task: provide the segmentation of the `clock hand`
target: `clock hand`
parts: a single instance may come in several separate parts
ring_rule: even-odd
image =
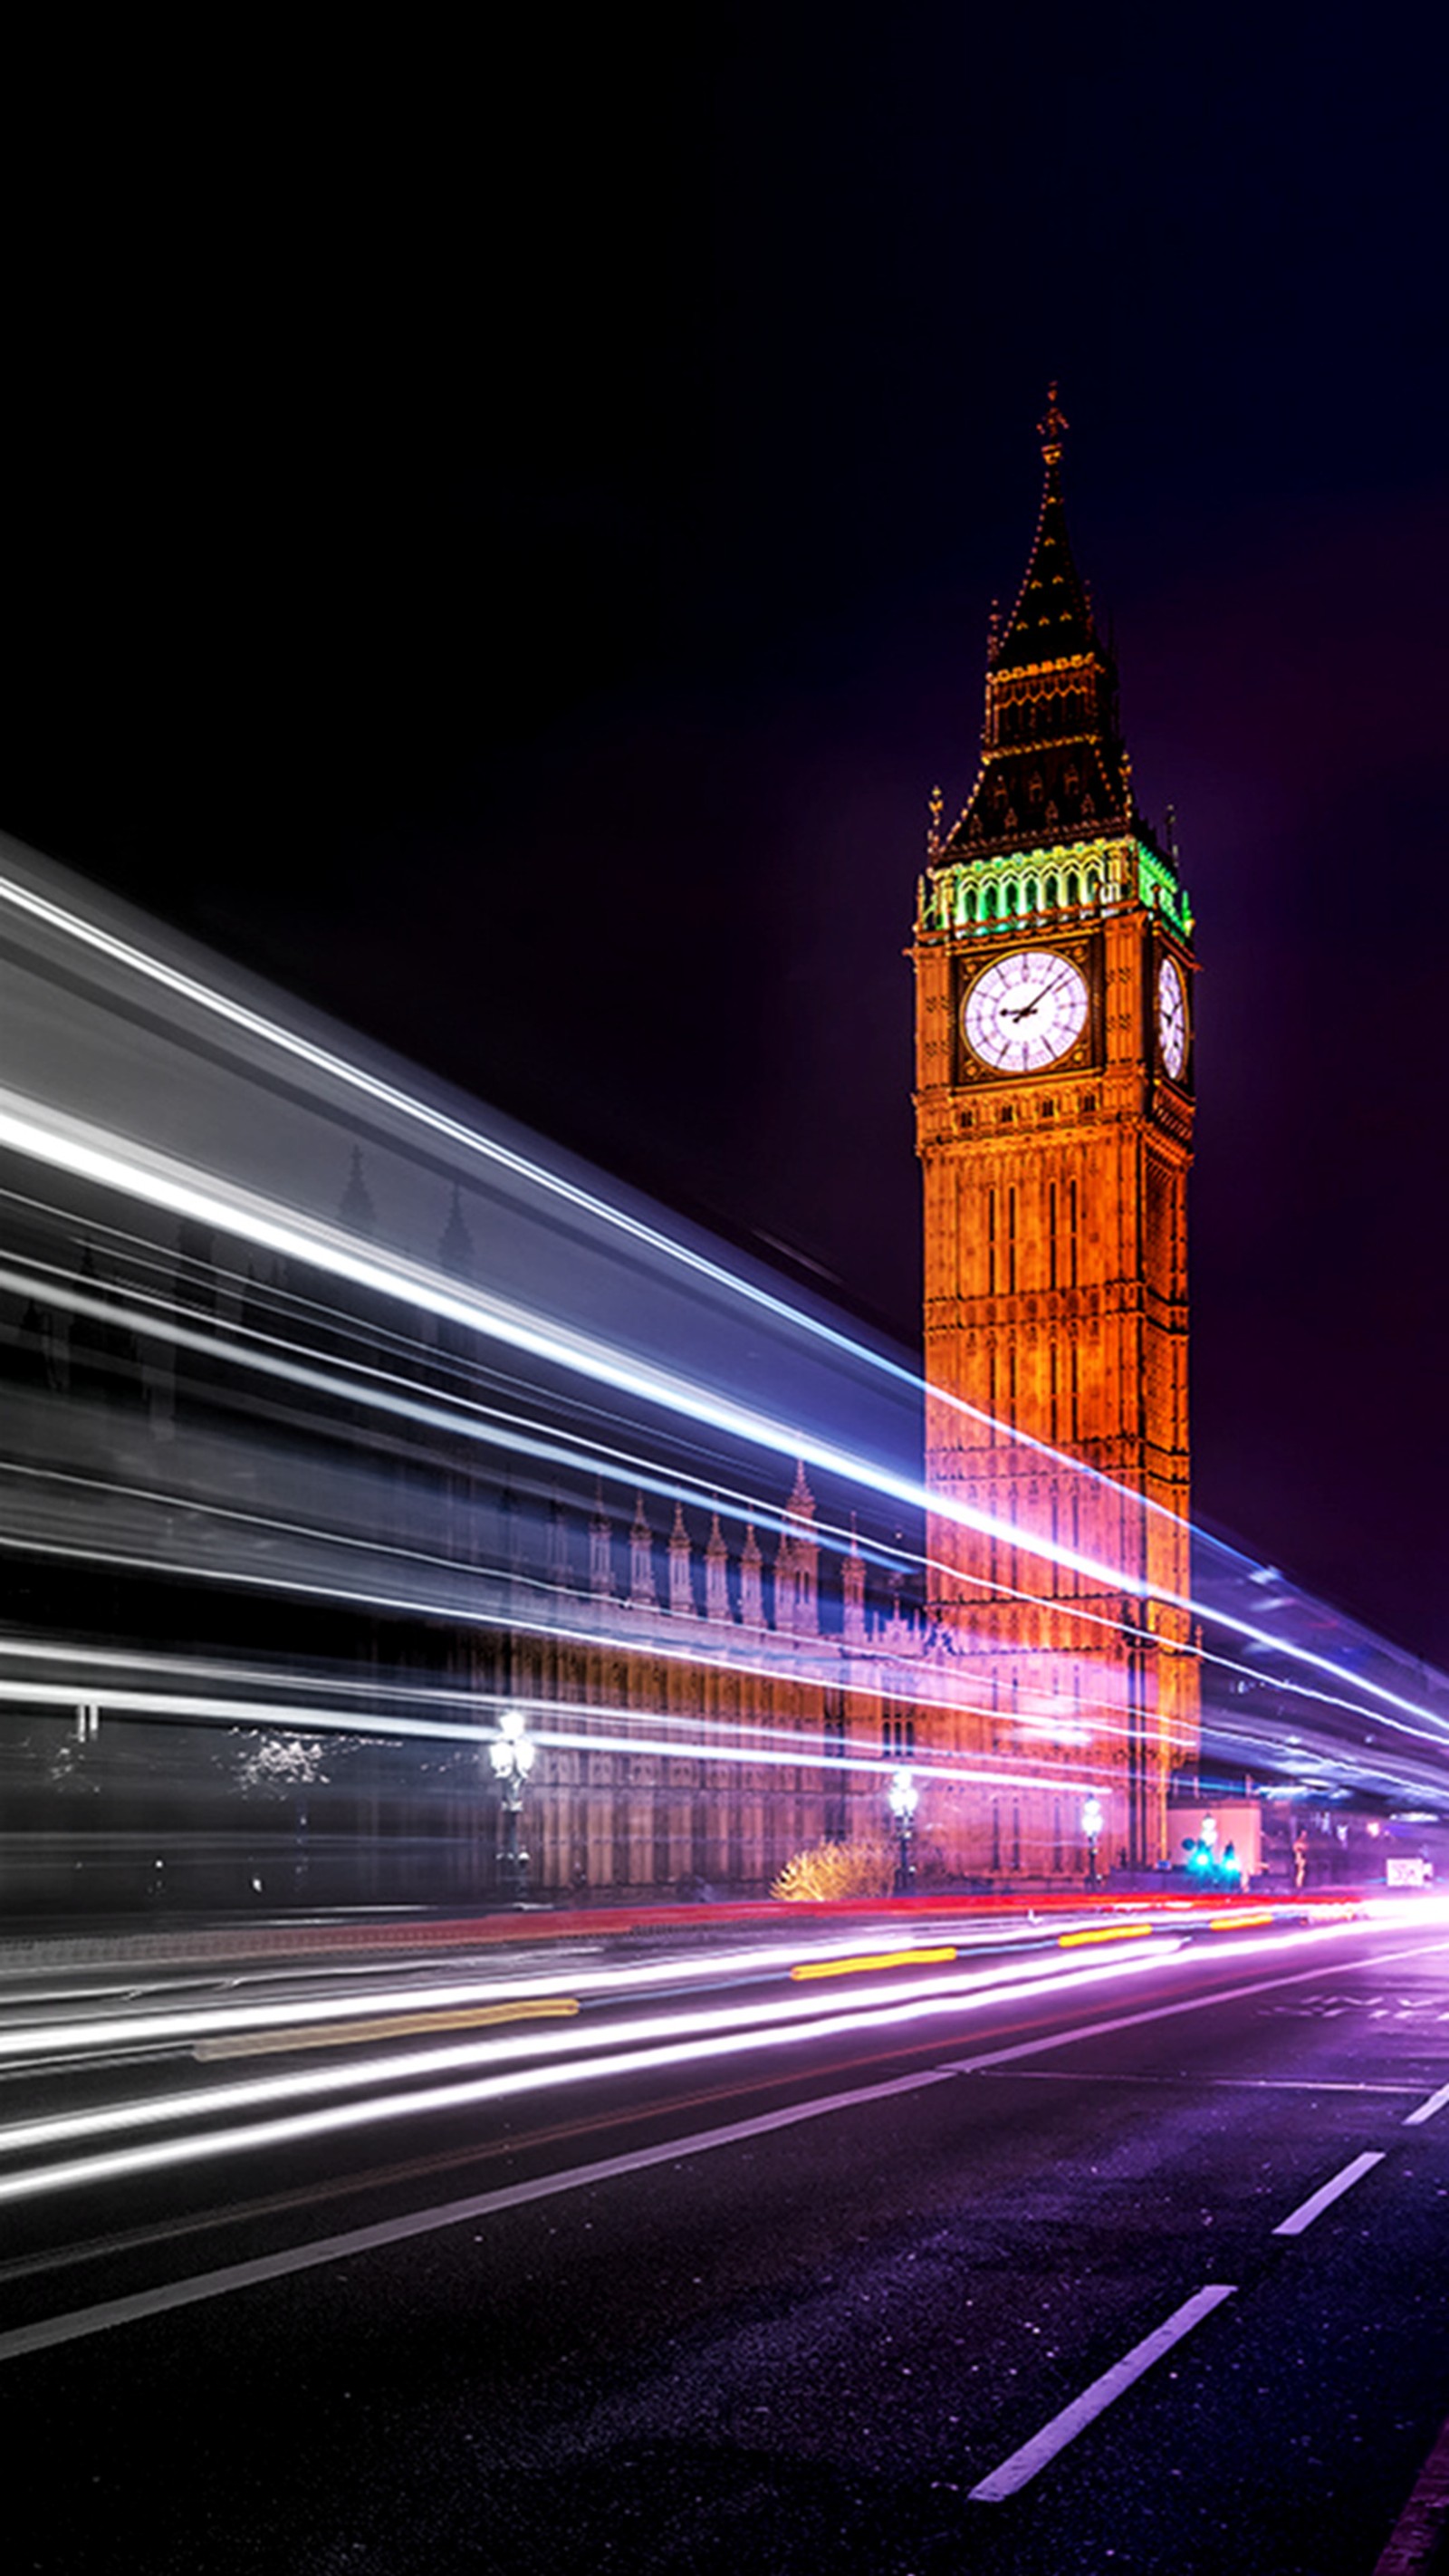
[[[1017,1009],[1006,1011],[1004,1015],[1018,1021],[1034,1012],[1042,1000],[1067,979],[1066,969],[1036,994],[1029,1003]]]

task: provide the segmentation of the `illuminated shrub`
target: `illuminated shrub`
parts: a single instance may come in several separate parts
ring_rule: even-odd
[[[885,1842],[863,1840],[839,1843],[826,1840],[793,1855],[772,1885],[772,1897],[786,1901],[824,1901],[889,1894],[894,1886],[896,1863],[895,1848]]]

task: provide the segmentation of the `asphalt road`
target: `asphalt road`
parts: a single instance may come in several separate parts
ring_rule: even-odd
[[[613,2050],[614,2068],[580,2086],[546,2065],[536,2087],[303,2137],[264,2138],[151,2170],[57,2179],[78,2159],[122,2152],[124,2104],[171,2097],[156,2134],[204,2139],[237,2126],[221,2096],[181,2120],[212,2037],[179,2048],[125,2033],[162,1990],[97,1980],[60,2001],[110,2024],[65,2071],[24,2053],[57,1999],[11,1991],[4,2102],[29,2137],[0,2166],[33,2182],[1,2207],[0,2355],[10,2462],[10,2564],[20,2570],[335,2576],[602,2570],[789,2576],[834,2565],[895,2576],[1245,2570],[1249,2576],[1370,2576],[1449,2410],[1449,2077],[1449,1924],[1409,1910],[1389,1921],[1286,1936],[1247,1929],[1164,1955],[1028,1949],[995,1962],[997,1986],[902,2018],[946,1964],[860,1970],[828,2030],[751,2051],[747,2019],[803,1991],[767,1959],[716,1982],[698,1960],[655,1979],[636,2046],[639,1997],[584,1993],[572,2045]],[[319,2072],[368,1994],[302,1978],[273,1990],[315,2013],[297,2072]],[[435,2046],[441,1965],[417,1964],[410,2063]],[[718,2010],[737,2036],[701,2060],[680,2042],[680,2010]],[[205,1980],[166,1988],[165,2005],[225,2010],[242,1989]],[[88,2115],[109,2124],[92,2139],[43,2141],[36,2122]],[[248,2084],[278,2052],[204,2062]],[[539,1958],[499,1966],[521,1999]],[[884,1983],[896,2009],[855,2009]]]

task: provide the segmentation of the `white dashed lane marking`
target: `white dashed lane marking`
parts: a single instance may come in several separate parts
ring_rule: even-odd
[[[1384,2151],[1369,2151],[1356,2156],[1335,2176],[1307,2199],[1273,2230],[1277,2236],[1295,2236],[1301,2234],[1327,2208],[1351,2188],[1384,2158]]]
[[[1407,2116],[1404,2125],[1416,2125],[1428,2121],[1449,2103],[1449,2085],[1444,2085]]]
[[[1235,2292],[1236,2284],[1208,2284],[1193,2296],[1129,2352],[969,2492],[971,2501],[998,2502],[1016,2493],[1205,2317]]]

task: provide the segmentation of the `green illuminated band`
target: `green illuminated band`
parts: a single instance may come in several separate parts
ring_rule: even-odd
[[[990,934],[1008,923],[1138,901],[1161,916],[1185,940],[1190,939],[1194,920],[1186,891],[1169,864],[1147,845],[1136,839],[1103,838],[951,863],[929,870],[922,882],[921,928]]]

